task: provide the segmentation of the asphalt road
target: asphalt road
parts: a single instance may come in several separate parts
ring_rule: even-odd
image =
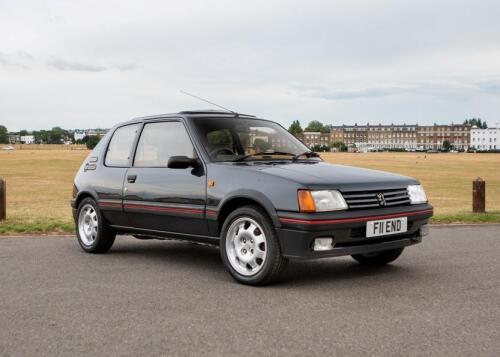
[[[128,237],[119,238],[108,255],[90,255],[82,252],[75,239],[59,237],[0,238],[0,356],[141,355],[274,355],[401,356],[418,355],[455,356],[459,355],[500,356],[500,226],[433,229],[424,243],[407,249],[394,265],[377,269],[360,267],[350,257],[291,263],[279,284],[261,289],[236,284],[222,268],[217,249],[177,242],[141,241]]]

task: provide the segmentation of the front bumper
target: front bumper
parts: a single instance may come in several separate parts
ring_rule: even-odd
[[[276,229],[280,243],[282,254],[287,257],[307,259],[367,253],[405,247],[419,243],[422,239],[422,226],[426,225],[432,214],[432,206],[427,204],[415,206],[397,207],[388,209],[357,211],[346,211],[333,213],[307,214],[284,212],[277,212],[282,226]],[[387,219],[398,217],[407,217],[408,223],[408,229],[405,233],[369,238],[365,237],[366,221]],[[323,237],[333,237],[334,247],[326,251],[314,251],[312,247],[315,238]]]

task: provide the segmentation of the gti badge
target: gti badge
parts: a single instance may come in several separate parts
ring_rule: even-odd
[[[380,206],[386,206],[386,201],[383,193],[379,193],[376,195],[379,205]]]

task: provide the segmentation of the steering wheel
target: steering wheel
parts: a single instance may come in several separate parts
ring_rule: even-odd
[[[219,155],[235,155],[233,151],[228,148],[216,148],[210,152],[210,156],[215,157],[216,157]]]

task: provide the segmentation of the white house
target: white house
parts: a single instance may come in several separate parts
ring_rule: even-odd
[[[496,127],[486,128],[488,129],[482,129],[475,127],[471,128],[470,142],[470,146],[478,150],[500,150],[500,127],[497,122]]]
[[[84,130],[80,129],[75,129],[73,134],[74,136],[74,140],[76,141],[81,140],[86,136],[103,136],[107,133],[108,129],[88,129]]]
[[[27,135],[25,136],[21,136],[20,139],[21,143],[26,144],[32,144],[36,141],[35,140],[33,135]]]
[[[78,130],[78,129],[74,131],[74,140],[76,141],[81,140],[86,136],[86,132],[83,130]]]

